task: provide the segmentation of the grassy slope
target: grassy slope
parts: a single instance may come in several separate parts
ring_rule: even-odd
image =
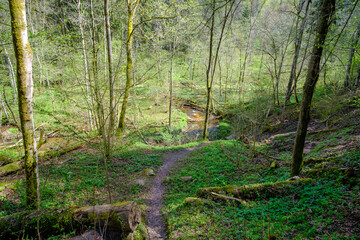
[[[326,124],[322,120],[331,117],[327,121],[330,131],[321,131],[308,134],[304,156],[305,160],[324,158],[321,164],[312,163],[304,165],[304,177],[311,176],[317,180],[315,184],[307,186],[297,186],[283,198],[258,199],[247,206],[237,206],[234,202],[210,203],[201,204],[197,202],[190,204],[184,201],[187,197],[196,197],[197,188],[230,185],[242,185],[255,183],[274,182],[285,180],[289,177],[291,154],[294,141],[294,134],[288,136],[280,134],[272,138],[269,137],[278,133],[290,132],[296,130],[296,108],[292,108],[286,115],[291,117],[280,125],[275,113],[269,121],[270,132],[266,133],[266,139],[257,143],[255,154],[248,145],[233,141],[217,141],[195,152],[189,157],[178,164],[171,175],[172,180],[168,184],[168,191],[164,213],[167,219],[169,239],[268,239],[272,237],[279,239],[360,239],[360,203],[359,178],[347,178],[342,171],[325,172],[331,168],[358,168],[360,163],[360,119],[358,100],[352,98],[332,103],[333,109],[329,110],[320,107],[325,104],[322,100],[324,96],[318,96],[314,103],[315,107],[313,114],[314,120],[310,125],[310,131],[317,131],[325,128]],[[279,166],[276,170],[269,168],[275,157]],[[180,176],[192,176],[193,180],[189,182],[182,181]],[[316,169],[321,173],[310,175],[310,169]]]
[[[270,170],[270,162],[262,156],[252,157],[251,151],[244,146],[232,141],[217,141],[194,153],[188,158],[181,162],[173,172],[171,177],[176,180],[169,182],[168,189],[169,193],[166,197],[166,207],[163,212],[167,215],[169,235],[169,239],[267,239],[270,233],[282,239],[358,239],[360,235],[358,221],[360,215],[359,202],[359,185],[350,189],[349,184],[342,184],[342,174],[329,174],[319,178],[315,185],[295,187],[285,198],[258,199],[248,207],[236,206],[233,202],[208,204],[183,204],[186,197],[196,197],[195,193],[199,187],[222,186],[230,184],[237,185],[266,182],[274,182],[284,180],[289,177],[289,163],[287,158],[279,162],[280,166],[277,170]],[[350,161],[352,165],[360,165],[360,150],[350,153],[340,154],[337,158],[337,166],[346,166]],[[189,183],[181,181],[179,177],[190,175],[195,179]],[[237,152],[242,152],[241,158],[237,158]],[[268,146],[257,147],[262,150]]]

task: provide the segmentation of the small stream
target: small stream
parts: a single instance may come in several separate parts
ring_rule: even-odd
[[[202,133],[204,128],[205,120],[205,114],[204,110],[195,108],[197,107],[190,106],[186,104],[183,105],[178,108],[188,116],[188,118],[187,123],[188,121],[187,127],[182,131],[187,133],[190,138],[198,139],[202,137]],[[208,133],[209,139],[213,139],[216,133],[216,131],[219,126],[219,121],[220,121],[215,115],[211,114],[210,115],[208,130]]]

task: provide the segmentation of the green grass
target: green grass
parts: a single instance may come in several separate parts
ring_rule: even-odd
[[[281,198],[257,199],[249,207],[238,206],[232,202],[224,203],[184,204],[184,199],[188,197],[196,197],[196,190],[201,187],[232,185],[242,185],[254,183],[282,181],[289,177],[289,167],[281,167],[274,171],[269,169],[270,163],[262,159],[247,157],[251,155],[250,150],[243,145],[228,141],[220,141],[212,143],[193,153],[186,159],[178,164],[176,168],[171,174],[171,180],[167,185],[168,193],[165,198],[165,205],[164,212],[167,219],[169,234],[169,239],[265,239],[269,238],[269,233],[281,239],[357,239],[359,236],[352,232],[356,227],[350,230],[346,228],[347,219],[353,214],[359,213],[358,204],[360,200],[357,195],[360,191],[358,186],[352,190],[338,182],[337,175],[321,180],[312,185],[293,187],[287,196]],[[180,176],[192,176],[193,180],[189,182],[181,181]],[[237,153],[242,154],[241,158],[236,159]],[[228,152],[226,156],[223,149]]]
[[[65,208],[71,206],[83,206],[95,204],[108,203],[108,196],[106,174],[103,158],[100,151],[96,150],[97,146],[93,145],[94,149],[87,148],[82,151],[67,154],[59,158],[54,158],[44,164],[40,165],[40,186],[41,208]],[[177,146],[167,147],[157,147],[146,145],[142,143],[131,145],[124,144],[124,142],[116,142],[113,154],[112,161],[108,162],[110,188],[113,201],[121,201],[130,200],[139,201],[139,197],[148,189],[146,187],[138,185],[133,181],[141,176],[142,169],[150,168],[156,169],[163,164],[162,157],[163,153],[171,151],[175,151],[199,145],[202,142],[195,142]],[[25,183],[22,179],[10,187],[15,190],[13,195],[7,197],[3,195],[0,200],[0,216],[5,216],[15,212],[25,209]]]

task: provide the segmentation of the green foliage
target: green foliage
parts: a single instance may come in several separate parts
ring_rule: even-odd
[[[199,187],[222,186],[229,184],[240,185],[262,182],[273,182],[287,179],[289,169],[281,165],[273,172],[264,169],[262,161],[244,157],[240,162],[241,166],[238,171],[236,166],[223,152],[220,142],[232,158],[236,156],[236,148],[243,148],[230,141],[222,141],[213,143],[195,152],[185,160],[178,165],[171,175],[172,180],[168,184],[168,194],[165,199],[166,206],[164,211],[167,218],[170,239],[207,239],[211,238],[218,239],[267,239],[269,233],[276,236],[280,239],[311,239],[316,237],[322,239],[356,239],[358,235],[348,232],[345,237],[342,231],[343,227],[342,223],[350,213],[356,202],[351,202],[351,208],[342,204],[353,197],[357,190],[350,191],[336,180],[325,179],[313,184],[292,187],[285,197],[266,200],[259,199],[248,206],[240,206],[230,201],[226,204],[222,203],[202,204],[182,203],[188,197],[195,197],[195,192]],[[194,180],[189,183],[181,181],[180,176],[192,176]],[[242,150],[242,155],[252,154],[246,148]],[[253,160],[257,165],[252,164]]]
[[[353,99],[349,100],[348,101],[349,105],[352,107],[360,108],[360,96],[354,96]]]

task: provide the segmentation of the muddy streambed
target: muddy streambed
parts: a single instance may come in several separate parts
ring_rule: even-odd
[[[186,133],[187,133],[188,137],[197,139],[202,137],[202,133],[204,128],[205,120],[205,112],[203,109],[199,109],[193,106],[184,104],[178,108],[188,116],[187,125],[187,127],[182,131]],[[216,134],[216,131],[219,126],[219,120],[215,115],[211,114],[210,115],[208,130],[208,135],[210,139],[214,138]]]

